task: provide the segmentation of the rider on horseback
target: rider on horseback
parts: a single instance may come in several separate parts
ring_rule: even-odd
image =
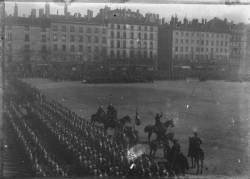
[[[158,127],[156,128],[161,127],[161,121],[160,121],[162,117],[162,112],[161,114],[157,113],[155,117],[155,126]]]
[[[111,103],[107,108],[107,116],[112,119],[114,120],[117,119],[117,111]]]
[[[202,144],[202,140],[199,138],[197,132],[194,132],[193,141],[194,149],[200,149],[200,145]]]
[[[97,114],[100,116],[104,114],[105,114],[105,112],[102,105],[98,107]]]

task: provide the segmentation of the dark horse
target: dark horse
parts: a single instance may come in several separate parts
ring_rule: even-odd
[[[163,127],[159,128],[154,125],[149,125],[145,126],[144,131],[146,133],[148,133],[148,141],[150,144],[150,139],[153,133],[155,133],[157,136],[157,140],[160,140],[164,138],[168,128],[170,127],[174,127],[174,123],[172,118],[171,120],[167,120],[166,122],[163,122],[161,126]]]
[[[199,173],[202,174],[203,170],[203,166],[204,156],[205,158],[204,153],[204,151],[200,148],[195,147],[195,145],[192,137],[189,137],[189,142],[188,157],[192,158],[191,159],[191,162],[192,166],[190,167],[195,168],[197,165],[197,169],[196,173],[199,174]]]
[[[104,112],[98,112],[94,114],[91,117],[91,123],[93,124],[97,122],[98,123],[103,124],[104,128],[105,132],[106,131],[110,128],[113,129],[117,128],[121,128],[121,129],[127,124],[125,123],[130,123],[132,119],[127,115],[120,119],[117,119],[111,118]]]

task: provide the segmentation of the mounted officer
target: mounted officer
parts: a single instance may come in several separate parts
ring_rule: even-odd
[[[161,114],[157,113],[155,117],[155,126],[158,128],[160,128],[162,123],[161,124],[162,112]]]
[[[197,132],[194,132],[194,136],[192,137],[193,143],[193,147],[195,152],[198,148],[199,150],[202,143],[202,141],[198,136]]]
[[[102,105],[98,107],[97,114],[98,116],[103,117],[105,114],[105,112]]]
[[[117,118],[117,111],[111,103],[107,108],[107,117],[112,120],[116,120]]]

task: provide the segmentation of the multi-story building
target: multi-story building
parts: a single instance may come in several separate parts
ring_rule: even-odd
[[[49,36],[50,22],[46,19],[36,18],[38,19],[32,19],[32,26],[31,24],[31,20],[30,18],[26,18],[20,17],[19,18],[13,17],[8,17],[6,20],[5,29],[6,39],[6,43],[5,48],[7,59],[7,63],[9,60],[9,62],[15,59],[15,61],[23,60],[27,61],[34,60],[39,60],[40,58],[44,58],[43,53],[49,46]]]
[[[247,30],[246,25],[241,23],[242,24],[234,24],[230,25],[231,38],[230,43],[230,62],[231,64],[239,69],[239,73],[244,73],[247,61],[246,60],[246,54],[247,48],[246,50],[247,44]]]
[[[174,64],[190,64],[190,62],[197,63],[204,62],[226,63],[229,61],[230,49],[230,40],[231,36],[226,22],[215,18],[208,22],[204,18],[200,24],[197,19],[190,22],[185,18],[182,24],[176,17],[171,20],[170,24],[166,24],[161,26],[159,32],[159,63],[161,67],[166,69],[171,70]]]
[[[107,52],[108,56],[112,59],[129,59],[149,61],[151,59],[157,60],[158,38],[157,40],[158,27],[156,26],[151,25],[143,24],[138,25],[134,24],[109,23],[108,26],[108,36],[107,47],[108,51]]]
[[[51,17],[51,29],[50,33],[51,43],[51,50],[53,51],[54,57],[58,59],[58,60],[63,59],[77,60],[86,61],[99,61],[106,57],[107,49],[106,50],[107,38],[107,26],[87,21],[83,21],[83,19],[71,18],[66,19],[63,17],[61,18]]]

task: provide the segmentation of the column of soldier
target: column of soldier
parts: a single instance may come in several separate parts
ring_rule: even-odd
[[[18,91],[17,95],[23,95],[22,102],[25,106],[28,112],[33,114],[32,118],[36,118],[33,123],[30,119],[26,124],[24,119],[23,124],[13,123],[16,127],[20,136],[27,136],[25,137],[20,137],[23,141],[36,170],[41,176],[48,176],[87,175],[85,174],[104,176],[124,176],[130,174],[144,176],[153,176],[158,175],[161,173],[157,164],[146,156],[142,157],[135,162],[136,168],[132,171],[128,172],[130,164],[126,156],[128,149],[124,149],[122,144],[116,143],[104,133],[102,128],[92,125],[69,110],[57,102],[52,100],[49,100],[36,89],[31,87],[27,84],[15,79],[13,86]],[[16,110],[20,105],[14,105],[12,101],[11,108],[14,106]],[[14,103],[19,104],[21,102],[16,100]],[[16,118],[12,116],[12,122]],[[47,134],[47,136],[42,135],[40,133]],[[13,110],[8,113],[12,114]],[[21,126],[23,126],[21,131]]]

